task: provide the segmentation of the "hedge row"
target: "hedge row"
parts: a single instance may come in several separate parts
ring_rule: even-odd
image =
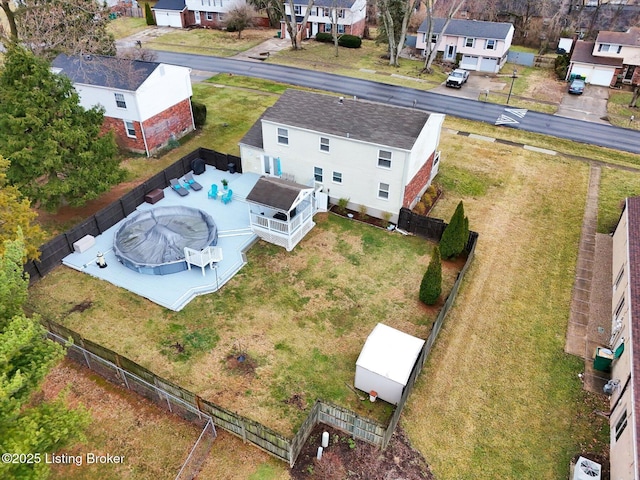
[[[338,37],[338,45],[347,48],[360,48],[362,42],[361,38],[357,36],[344,34]],[[316,34],[315,40],[319,42],[328,43],[333,42],[333,35],[330,33],[324,32],[320,32]]]

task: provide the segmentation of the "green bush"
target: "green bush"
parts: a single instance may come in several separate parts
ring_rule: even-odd
[[[339,46],[347,48],[360,48],[362,41],[360,37],[346,34],[339,37],[338,42]]]
[[[145,15],[146,23],[149,27],[150,26],[156,25],[156,23],[149,3],[145,3]]]
[[[329,43],[333,41],[333,37],[331,33],[328,33],[320,32],[316,34],[315,40],[319,42],[328,43]]]
[[[205,124],[207,115],[207,109],[206,105],[192,100],[192,106],[194,121],[196,128],[200,128]]]
[[[570,58],[569,54],[564,54],[556,57],[554,64],[554,69],[556,74],[560,80],[565,80],[568,71],[568,67],[570,62]]]
[[[440,246],[442,257],[447,259],[457,256],[463,252],[467,242],[469,235],[468,219],[464,215],[463,201],[460,201],[452,217],[450,222],[445,229],[440,241]]]
[[[435,246],[430,262],[421,282],[419,293],[419,300],[428,305],[434,305],[437,301],[441,293],[442,287],[442,269],[439,248]]]
[[[343,215],[346,213],[348,204],[350,199],[348,198],[340,198],[337,205],[336,209],[339,214]]]

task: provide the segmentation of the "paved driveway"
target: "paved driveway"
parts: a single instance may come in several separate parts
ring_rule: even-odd
[[[572,95],[565,93],[556,115],[575,119],[603,124],[609,124],[609,122],[603,119],[607,114],[607,103],[609,95],[609,88],[600,86],[587,85],[582,95]]]
[[[459,89],[446,87],[444,82],[439,86],[430,91],[440,94],[475,100],[480,100],[484,99],[484,94],[488,91],[500,91],[504,88],[505,84],[501,79],[494,78],[479,72],[471,72],[468,81]]]

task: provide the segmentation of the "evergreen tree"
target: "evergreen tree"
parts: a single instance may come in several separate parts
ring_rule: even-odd
[[[65,201],[76,207],[98,196],[123,179],[124,172],[120,169],[115,140],[112,132],[101,134],[103,119],[103,110],[97,107],[86,111],[79,103],[79,97],[68,78],[50,71],[48,63],[20,46],[12,45],[6,52],[3,66],[0,70],[0,153],[11,160],[7,173],[8,182],[19,189],[25,196],[47,208],[55,208]]]
[[[440,241],[440,247],[443,258],[451,258],[456,256],[463,252],[467,242],[469,234],[468,225],[468,220],[464,215],[463,201],[460,201],[449,223],[444,231]]]
[[[434,249],[430,262],[421,282],[419,293],[419,300],[428,305],[434,305],[437,301],[441,293],[442,287],[442,272],[440,251],[437,245]]]
[[[145,3],[145,14],[146,24],[150,26],[152,26],[156,25],[156,21],[155,20],[149,3]]]
[[[44,454],[58,451],[73,441],[82,437],[82,431],[88,422],[88,416],[83,409],[68,410],[62,397],[52,401],[43,402],[34,397],[47,373],[63,356],[63,347],[45,338],[45,330],[36,320],[27,318],[21,310],[22,303],[27,295],[27,283],[22,275],[15,275],[16,260],[25,257],[24,244],[19,240],[5,242],[5,255],[0,256],[0,272],[13,272],[7,277],[3,278],[1,283],[12,282],[11,289],[2,288],[0,301],[6,307],[7,291],[14,293],[8,306],[0,311],[0,433],[0,450],[4,453],[40,454],[40,462],[0,462],[0,478],[31,479],[45,479],[50,466],[45,463]]]

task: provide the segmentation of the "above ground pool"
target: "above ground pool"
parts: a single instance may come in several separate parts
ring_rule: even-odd
[[[115,234],[114,241],[115,255],[122,264],[135,271],[146,274],[163,275],[179,272],[187,269],[184,254],[185,247],[199,250],[217,243],[217,229],[213,219],[210,215],[199,209],[181,206],[157,207],[150,210],[142,211],[124,222]]]

